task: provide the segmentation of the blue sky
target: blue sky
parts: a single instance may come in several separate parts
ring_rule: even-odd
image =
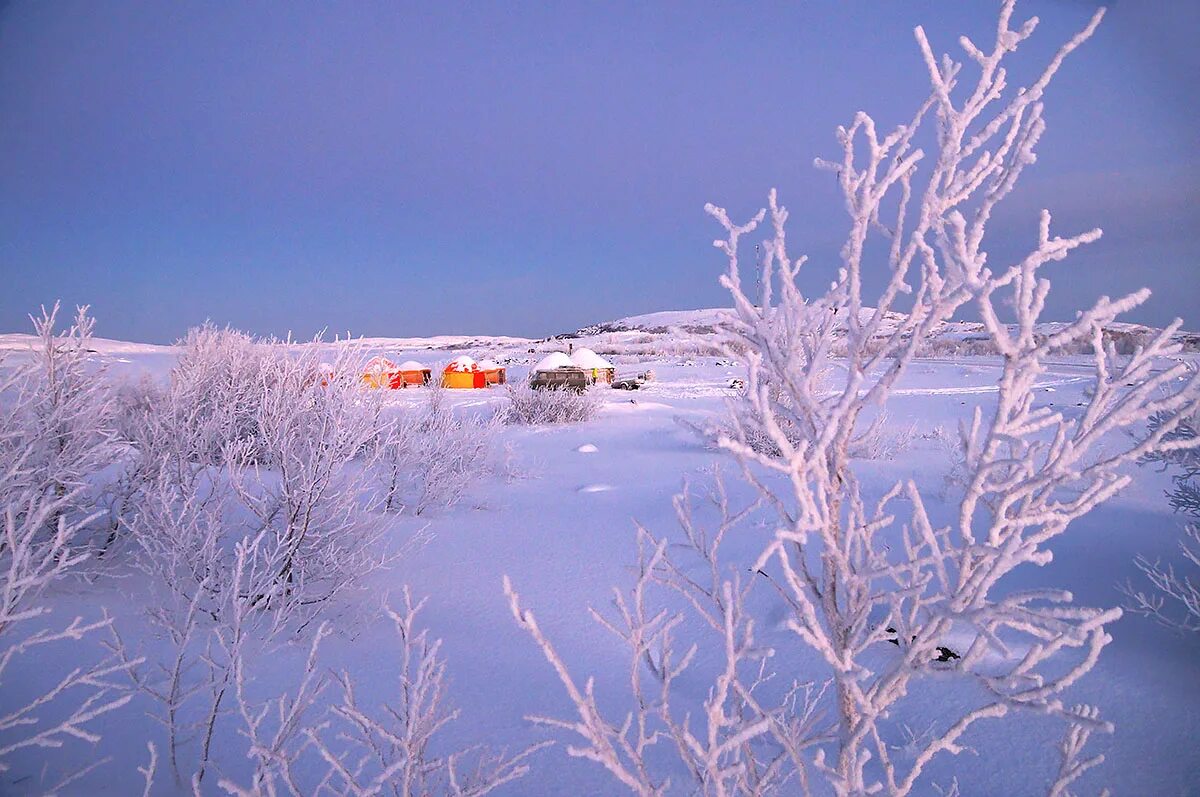
[[[26,329],[26,314],[43,302],[92,303],[103,336],[168,342],[204,318],[265,334],[310,334],[322,328],[371,335],[482,333],[543,336],[626,314],[722,304],[714,225],[701,211],[708,200],[747,216],[775,185],[792,211],[791,242],[811,257],[807,284],[822,286],[832,273],[845,224],[833,177],[810,167],[814,156],[836,156],[833,129],[861,108],[888,126],[906,118],[927,88],[911,28],[923,23],[937,49],[955,51],[959,32],[985,39],[994,22],[993,2],[802,0],[786,3],[529,3],[17,2],[0,5],[0,332]],[[1093,297],[1149,285],[1155,297],[1131,319],[1160,324],[1177,315],[1200,327],[1200,139],[1194,90],[1200,83],[1200,3],[1120,1],[1095,38],[1067,63],[1047,97],[1049,127],[1036,165],[993,225],[994,256],[1015,253],[1036,234],[1037,209],[1048,206],[1062,234],[1099,225],[1106,234],[1091,250],[1059,266],[1048,315],[1064,318]],[[1021,63],[1033,69],[1096,7],[1085,0],[1027,0],[1017,11],[1043,20]]]

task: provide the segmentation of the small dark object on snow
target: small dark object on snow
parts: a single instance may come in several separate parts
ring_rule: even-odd
[[[730,381],[729,389],[740,390],[745,388],[745,384],[743,380],[739,378],[735,378]]]
[[[936,650],[938,654],[934,661],[945,663],[954,660],[962,658],[957,653],[945,646],[938,646]],[[889,626],[885,630],[892,635],[887,641],[899,647],[899,642],[894,627]],[[915,639],[915,635],[912,639]]]
[[[947,662],[959,659],[959,655],[950,649],[944,646],[937,646],[938,656],[934,661],[943,662]]]
[[[625,390],[636,390],[640,389],[640,383],[638,380],[629,378],[615,380],[611,384],[611,388]]]

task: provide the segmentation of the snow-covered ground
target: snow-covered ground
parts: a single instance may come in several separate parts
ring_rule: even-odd
[[[395,600],[404,584],[429,600],[422,620],[443,642],[451,680],[450,700],[462,710],[443,742],[452,745],[483,743],[517,749],[549,736],[526,715],[571,716],[571,707],[542,653],[514,622],[500,587],[507,575],[577,676],[594,675],[601,708],[617,713],[626,702],[625,656],[610,633],[589,619],[588,608],[609,609],[613,585],[629,585],[636,523],[661,536],[677,533],[672,498],[687,480],[696,494],[711,486],[715,470],[722,467],[735,500],[750,498],[729,458],[704,445],[681,421],[697,424],[720,418],[744,367],[721,357],[661,356],[617,361],[620,374],[653,369],[657,378],[638,391],[598,390],[604,404],[596,420],[576,425],[540,428],[504,427],[498,435],[504,464],[453,508],[395,520],[392,535],[421,540],[397,565],[374,576],[370,591],[346,604],[327,648],[331,665],[354,674],[363,704],[385,699],[395,683],[396,653],[393,636],[376,611],[389,594]],[[1076,687],[1071,699],[1099,705],[1118,730],[1095,744],[1109,757],[1098,776],[1121,795],[1200,795],[1200,644],[1129,614],[1118,623],[1097,668]],[[889,458],[860,461],[858,473],[869,491],[881,491],[897,479],[912,477],[929,492],[931,512],[945,512],[954,489],[948,482],[948,433],[975,408],[993,401],[998,362],[987,357],[915,361],[888,409]],[[1085,605],[1120,605],[1119,583],[1138,576],[1132,559],[1174,556],[1180,525],[1162,498],[1169,477],[1150,468],[1140,468],[1131,487],[1058,540],[1050,566],[1018,570],[1008,588],[1066,587]],[[1025,795],[1043,790],[1054,763],[1059,726],[1036,718],[1024,724],[980,724],[965,741],[979,749],[933,767],[933,780],[947,785],[953,772],[966,795]],[[96,727],[103,738],[96,746],[77,739],[55,754],[80,764],[111,756],[98,777],[63,792],[120,795],[141,792],[136,766],[145,761],[145,741],[160,732],[134,701],[134,709],[103,716]],[[518,379],[551,343],[508,338],[368,340],[370,351],[437,366],[462,352],[509,362],[509,379]],[[499,792],[512,795],[600,795],[624,793],[597,765],[568,756],[562,743],[535,755],[531,774]],[[138,609],[154,598],[134,576],[73,583],[55,598],[56,615],[109,609],[123,633],[139,635]],[[164,375],[174,358],[174,349],[97,340],[94,359],[107,364],[114,380]],[[1041,381],[1040,399],[1069,413],[1082,405],[1089,371],[1066,359],[1048,370]],[[966,699],[951,684],[925,680],[904,703],[901,721],[918,730],[945,705]],[[297,646],[274,659],[257,688],[289,688],[304,651]],[[504,402],[502,389],[450,391],[458,412],[491,413]],[[7,702],[53,672],[33,656],[6,686]],[[699,322],[695,317],[666,313],[625,320],[643,328]],[[750,551],[768,530],[750,522],[739,545]],[[421,388],[391,394],[400,406],[421,401]],[[803,657],[789,660],[788,678],[805,678]],[[770,627],[763,637],[784,647],[788,631]],[[4,781],[3,792],[24,793],[30,782]],[[20,348],[21,336],[0,336],[0,348]],[[169,775],[161,777],[160,793],[172,793]]]

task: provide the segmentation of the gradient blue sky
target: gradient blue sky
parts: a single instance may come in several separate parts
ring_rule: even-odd
[[[720,256],[710,245],[717,229],[701,210],[707,200],[748,215],[775,185],[792,211],[791,242],[811,255],[810,285],[828,282],[846,224],[832,175],[811,168],[813,156],[836,156],[833,128],[862,107],[888,126],[906,118],[926,87],[911,28],[923,22],[938,50],[955,50],[960,31],[985,39],[993,24],[995,3],[970,1],[796,0],[786,3],[650,3],[18,2],[0,5],[0,331],[24,330],[28,312],[42,302],[92,303],[103,336],[168,342],[205,318],[262,333],[307,335],[321,328],[373,335],[484,333],[541,336],[620,316],[656,310],[721,305]],[[1038,163],[993,226],[999,256],[1035,236],[1037,208],[1049,206],[1063,234],[1099,224],[1107,234],[1092,250],[1060,266],[1049,314],[1060,318],[1094,296],[1150,285],[1156,296],[1132,319],[1161,324],[1177,314],[1200,327],[1200,103],[1200,2],[1121,0],[1092,42],[1067,63],[1048,96],[1048,123]],[[1043,20],[1021,63],[1038,66],[1096,7],[1085,0],[1026,0],[1017,12]]]

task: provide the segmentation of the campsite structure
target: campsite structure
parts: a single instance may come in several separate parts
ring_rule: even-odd
[[[451,389],[466,389],[483,388],[487,386],[487,379],[485,373],[471,357],[463,355],[454,359],[444,368],[442,376],[442,386]]]
[[[421,386],[428,385],[431,380],[431,369],[416,360],[407,360],[399,365],[392,383],[393,387],[405,388],[412,386]]]
[[[535,365],[530,374],[530,385],[535,389],[566,389],[584,391],[589,383],[588,374],[564,352],[553,352],[545,357]]]
[[[364,384],[372,388],[400,389],[406,387],[427,385],[431,379],[431,369],[414,360],[409,360],[397,365],[386,356],[375,356],[365,364],[361,378]]]
[[[477,364],[480,370],[484,372],[486,384],[490,385],[497,384],[503,384],[507,381],[506,368],[494,360],[486,359],[478,362]]]
[[[614,365],[589,348],[582,347],[573,351],[570,356],[570,360],[577,366],[583,369],[590,383],[603,383],[608,384],[612,383],[616,375],[616,369]]]
[[[397,370],[396,364],[385,356],[374,356],[364,367],[361,379],[366,386],[373,388],[390,388],[393,376]]]

